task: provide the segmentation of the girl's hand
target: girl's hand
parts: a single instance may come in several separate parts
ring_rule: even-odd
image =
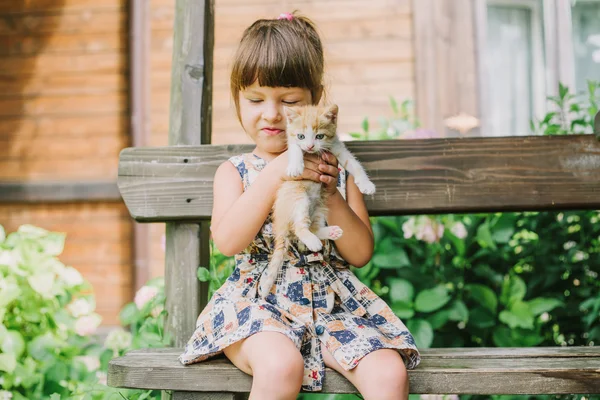
[[[337,189],[337,184],[339,172],[338,165],[338,160],[332,153],[328,152],[323,152],[318,168],[320,175],[320,181],[324,184],[326,192],[331,195],[333,195]]]
[[[301,175],[297,177],[291,177],[286,174],[288,159],[287,150],[270,163],[281,173],[282,180],[310,180],[316,182],[323,183],[326,191],[330,194],[334,194],[337,187],[337,181],[339,173],[338,166],[338,160],[334,155],[328,152],[323,153],[321,157],[314,154],[304,154],[304,169]]]

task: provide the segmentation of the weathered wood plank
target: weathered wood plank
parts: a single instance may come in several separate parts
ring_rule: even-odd
[[[576,347],[529,347],[507,348],[491,348],[487,347],[475,348],[430,348],[421,350],[421,358],[467,358],[471,357],[486,358],[509,358],[513,359],[542,357],[543,358],[563,358],[596,357],[600,356],[600,347],[584,346],[578,346]],[[183,347],[181,348],[151,348],[132,350],[126,355],[143,354],[160,355],[176,358],[183,352]]]
[[[66,202],[89,201],[119,201],[121,197],[115,182],[0,182],[0,203],[25,203],[48,202]]]
[[[176,0],[175,22],[169,130],[169,145],[190,145],[210,143],[211,96],[212,40],[214,25],[214,11],[213,0],[198,1],[192,0]],[[209,229],[206,221],[199,224],[168,223],[166,227],[166,269],[165,278],[168,319],[164,330],[171,335],[175,345],[181,346],[188,340],[194,329],[196,320],[203,305],[207,300],[208,287],[206,283],[200,283],[196,277],[197,268],[201,265],[208,265],[209,255]]]
[[[502,349],[422,349],[423,360],[418,368],[409,372],[411,393],[430,394],[445,393],[468,394],[553,394],[580,393],[600,393],[600,347],[554,348],[549,347],[533,349],[522,348]],[[175,389],[185,391],[222,391],[249,392],[251,384],[251,377],[243,373],[223,357],[189,366],[182,366],[177,359],[180,349],[132,351],[123,357],[112,360],[109,366],[109,385],[122,387],[164,389]],[[331,369],[327,369],[323,391],[327,393],[355,393],[356,389],[340,375]]]
[[[600,140],[600,112],[599,110],[595,116],[594,123],[594,132],[597,138]]]
[[[359,142],[349,142],[348,146],[364,164],[377,187],[377,194],[366,199],[371,215],[483,212],[520,210],[600,209],[600,143],[592,134],[548,137],[470,138]],[[216,168],[230,156],[252,150],[250,145],[225,145],[218,146],[174,147],[125,149],[120,156],[118,185],[131,214],[137,221],[199,220],[208,219],[211,213],[213,178]]]
[[[207,392],[203,393],[195,392],[174,392],[171,400],[247,400],[248,397],[246,395],[238,393],[229,393],[221,392],[223,393]]]

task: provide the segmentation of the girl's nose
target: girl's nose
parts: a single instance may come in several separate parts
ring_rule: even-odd
[[[278,107],[274,104],[266,104],[262,116],[264,120],[271,122],[278,122],[281,118],[281,113]]]

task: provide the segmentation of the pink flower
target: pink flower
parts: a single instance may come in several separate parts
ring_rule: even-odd
[[[135,296],[134,301],[139,310],[141,309],[158,294],[158,288],[151,286],[144,286],[139,289]]]
[[[434,243],[439,241],[443,235],[444,231],[444,226],[441,224],[426,216],[419,225],[418,230],[415,234],[415,236],[418,240],[422,240],[428,243]]]
[[[459,222],[457,222],[452,226],[451,231],[457,238],[462,239],[466,238],[466,237],[468,233],[463,223]]]
[[[88,315],[78,318],[75,324],[75,331],[78,335],[83,336],[88,336],[94,333],[99,325],[101,321],[101,317],[96,314],[91,314],[93,315]]]

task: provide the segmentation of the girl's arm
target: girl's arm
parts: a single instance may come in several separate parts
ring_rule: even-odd
[[[350,176],[347,181],[347,202],[337,190],[330,197],[328,203],[329,211],[327,220],[329,225],[337,225],[343,230],[343,234],[341,238],[335,241],[335,245],[339,253],[347,262],[356,267],[361,267],[367,264],[370,260],[372,256],[374,247],[374,239],[367,209],[362,194],[354,181],[354,177]]]
[[[235,166],[227,160],[218,168],[214,179],[213,198],[213,208],[211,222],[211,230],[213,239],[216,246],[224,255],[231,256],[245,249],[251,242],[259,231],[271,210],[275,194],[281,180],[278,175],[269,170],[269,164],[263,169],[249,188],[244,192],[241,178]]]
[[[287,176],[286,171],[288,164],[288,153],[284,152],[266,165],[246,191],[243,190],[243,185],[239,173],[233,164],[227,160],[217,170],[214,180],[213,199],[213,207],[211,223],[212,236],[217,249],[228,257],[244,250],[252,241],[260,230],[268,216],[273,206],[277,190],[284,179],[292,179]],[[316,164],[312,163],[312,168],[305,168],[301,176],[294,179],[308,179],[319,182],[320,176]]]

